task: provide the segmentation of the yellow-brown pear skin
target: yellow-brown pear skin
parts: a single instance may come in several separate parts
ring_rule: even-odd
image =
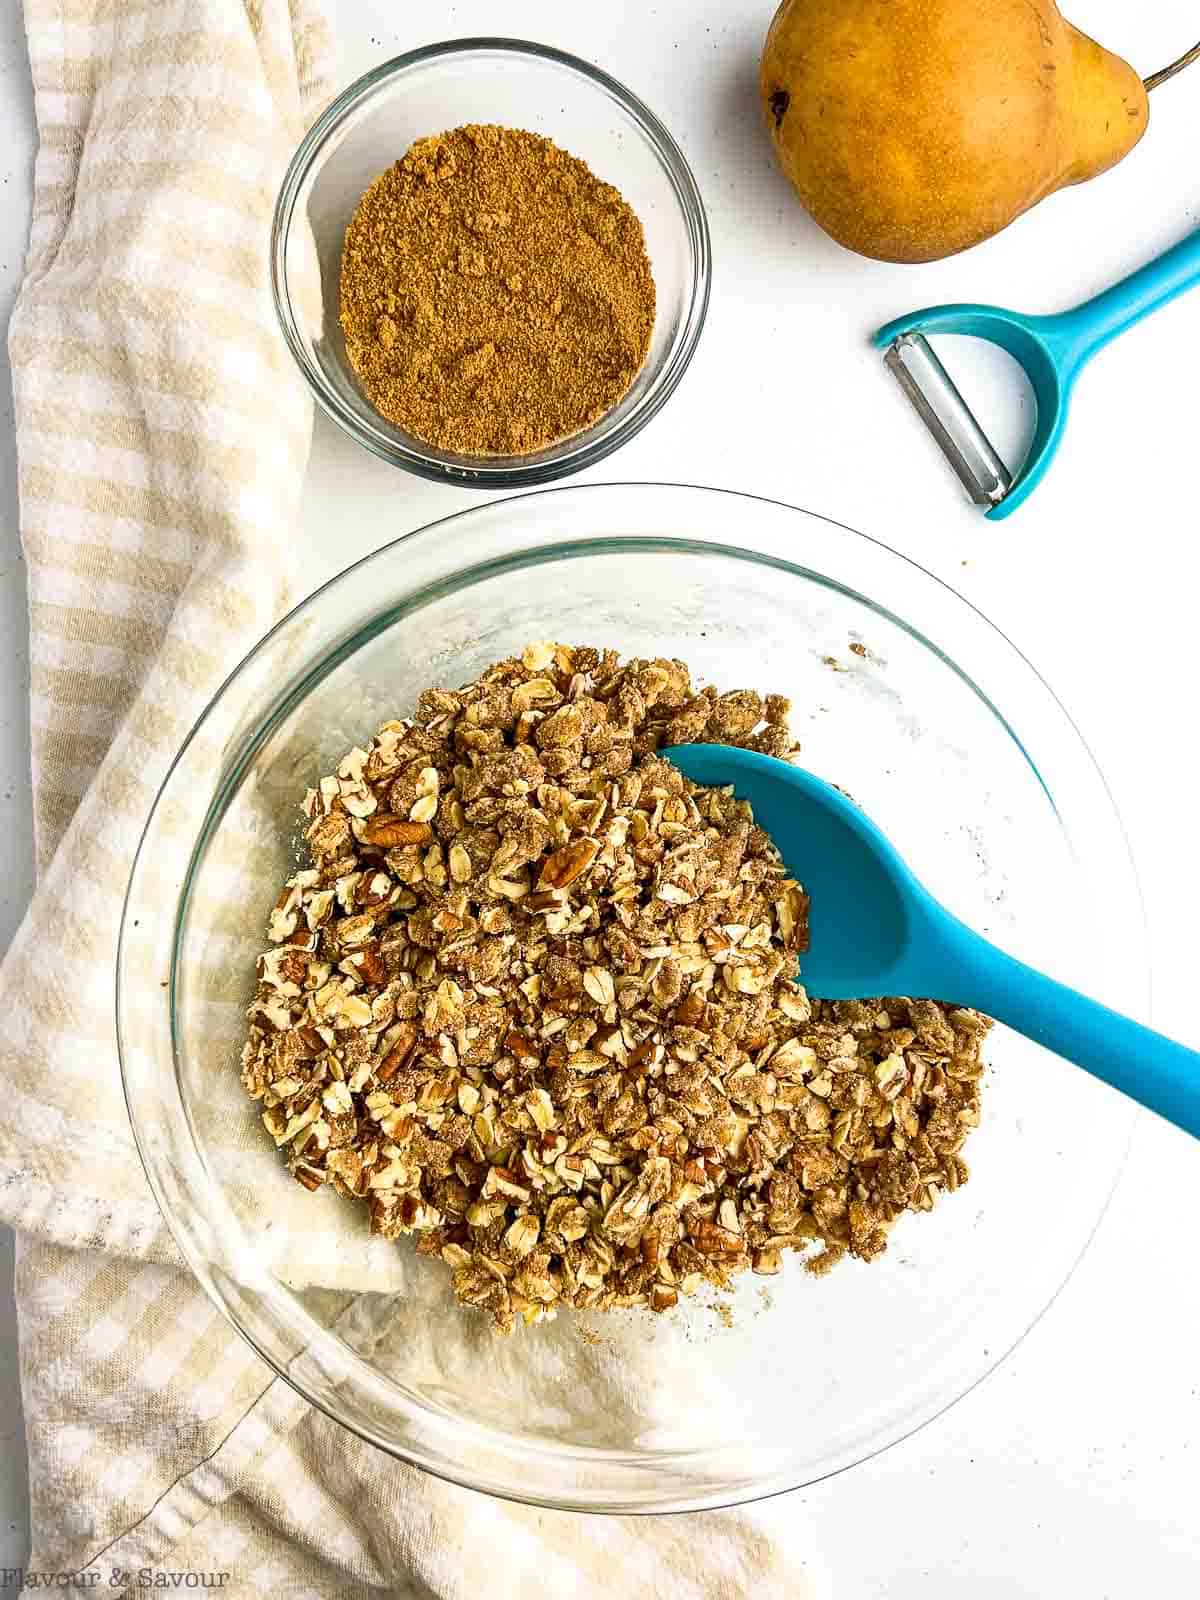
[[[1074,152],[1055,187],[1059,188],[1091,179],[1119,163],[1141,139],[1148,125],[1149,101],[1144,83],[1132,66],[1066,23],[1071,63],[1067,70],[1063,110],[1067,150]]]
[[[1148,122],[1148,95],[1133,67],[1065,22],[1052,0],[783,0],[769,30],[761,62],[760,88],[767,125],[783,168],[813,219],[837,241],[864,256],[895,262],[925,262],[956,254],[994,235],[1054,190],[1092,177],[1120,161],[1139,140]]]

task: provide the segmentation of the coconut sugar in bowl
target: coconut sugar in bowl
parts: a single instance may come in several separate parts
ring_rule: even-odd
[[[654,325],[655,289],[640,220],[617,190],[597,179],[587,166],[539,135],[497,126],[469,126],[420,140],[366,189],[347,231],[341,271],[340,318],[350,363],[372,404],[384,417],[438,448],[474,455],[519,455],[545,448],[595,425],[623,398],[646,360]]]
[[[707,224],[695,180],[679,148],[651,111],[608,76],[565,54],[517,41],[468,41],[421,49],[385,64],[347,89],[316,123],[290,163],[277,205],[272,236],[272,286],[284,337],[322,408],[372,453],[424,477],[495,490],[551,481],[601,460],[642,429],[672,393],[694,353],[707,308],[710,256]]]

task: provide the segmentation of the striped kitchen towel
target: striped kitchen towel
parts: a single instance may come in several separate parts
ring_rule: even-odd
[[[634,1522],[529,1511],[453,1489],[381,1455],[315,1412],[232,1331],[182,1265],[141,1174],[122,1102],[111,1005],[115,943],[124,886],[141,825],[171,755],[226,671],[282,611],[289,593],[289,544],[309,442],[310,407],[273,325],[265,251],[271,206],[284,161],[325,92],[327,32],[315,0],[24,0],[40,137],[28,266],[10,332],[32,636],[33,777],[39,878],[35,899],[0,971],[0,1216],[19,1229],[17,1283],[33,1515],[32,1573],[78,1573],[104,1589],[217,1586],[227,1595],[601,1595],[614,1581],[679,1597],[800,1596],[808,1587],[749,1518],[728,1514]]]

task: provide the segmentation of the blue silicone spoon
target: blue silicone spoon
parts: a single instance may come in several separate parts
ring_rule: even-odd
[[[752,805],[756,821],[773,837],[787,865],[810,896],[810,948],[801,961],[803,984],[817,997],[837,1000],[892,995],[935,997],[976,1008],[1061,1055],[1193,1135],[1200,1138],[1200,1055],[1068,988],[1010,957],[951,914],[922,886],[881,831],[852,801],[813,775],[769,756],[721,745],[674,746],[663,752],[689,779],[706,786],[729,786]]]
[[[1200,281],[1200,234],[1199,230],[1119,283],[1073,309],[1053,315],[1030,316],[994,306],[964,303],[931,307],[890,322],[874,335],[873,344],[884,349],[906,335],[955,334],[979,337],[1000,346],[1023,367],[1034,391],[1037,415],[1033,440],[1024,462],[1005,493],[985,514],[996,521],[1012,514],[1035,489],[1049,467],[1063,436],[1072,390],[1083,367],[1104,345]]]

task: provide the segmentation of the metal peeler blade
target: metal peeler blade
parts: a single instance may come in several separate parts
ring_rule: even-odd
[[[907,332],[898,336],[888,347],[883,360],[917,411],[974,503],[984,508],[999,504],[1012,486],[1012,476],[935,352],[920,332]]]
[[[1025,315],[992,305],[958,304],[929,307],[884,325],[872,338],[972,498],[992,521],[1015,513],[1043,479],[1063,437],[1071,394],[1079,373],[1092,356],[1141,319],[1200,282],[1200,229],[1196,229],[1173,247],[1119,283],[1070,310],[1051,315]],[[1023,367],[1033,392],[1036,415],[1032,441],[1018,472],[1010,474],[923,335],[950,334],[982,338],[1002,348]]]

